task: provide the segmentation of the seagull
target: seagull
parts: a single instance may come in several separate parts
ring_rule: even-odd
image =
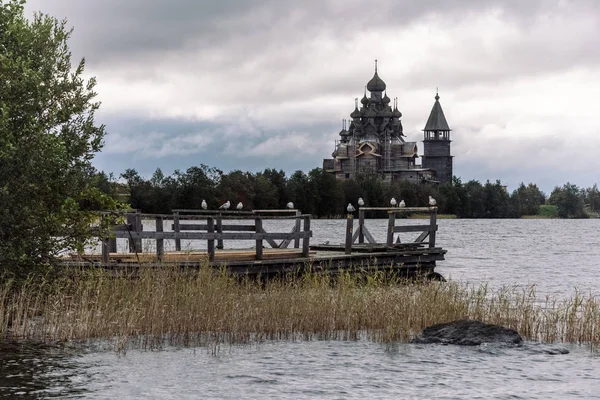
[[[348,203],[347,209],[348,213],[351,213],[355,211],[355,210],[354,206],[350,203]]]
[[[239,202],[236,207],[236,208],[238,211],[243,209],[243,205],[242,202]]]
[[[286,206],[288,209],[293,209],[294,207],[294,206],[293,202],[288,202]]]
[[[436,206],[436,200],[431,196],[429,196],[429,205],[433,207],[434,206]]]
[[[401,200],[399,204],[400,209],[401,208],[405,207],[405,201],[403,200]]]
[[[203,210],[207,210],[207,204],[205,200],[203,198],[201,205],[201,206]]]
[[[360,206],[364,206],[364,202],[362,198],[360,197],[358,200],[358,205]]]
[[[395,207],[397,204],[397,202],[395,198],[393,198],[390,200],[390,204],[393,206],[391,207]]]
[[[220,209],[228,210],[230,207],[230,203],[229,199],[226,203],[222,204],[219,208]]]

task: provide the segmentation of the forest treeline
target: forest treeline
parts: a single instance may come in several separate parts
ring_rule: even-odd
[[[589,188],[582,188],[570,183],[555,188],[548,197],[535,183],[522,184],[510,194],[500,180],[481,182],[474,180],[463,182],[456,176],[450,182],[439,185],[402,182],[387,184],[378,176],[362,175],[355,180],[339,181],[331,174],[317,167],[309,172],[297,171],[287,178],[284,171],[269,168],[257,173],[235,170],[228,173],[205,165],[190,167],[185,172],[177,170],[170,176],[164,175],[160,169],[156,170],[150,179],[145,179],[134,169],[128,169],[117,178],[97,171],[94,178],[95,185],[103,192],[119,198],[133,208],[148,213],[169,213],[174,209],[200,209],[202,200],[206,200],[212,210],[228,200],[234,205],[242,201],[245,210],[258,209],[283,209],[290,200],[298,209],[319,218],[336,217],[344,214],[348,203],[356,204],[359,197],[363,198],[366,206],[387,206],[392,197],[404,200],[407,206],[427,206],[430,195],[436,199],[440,214],[455,214],[459,218],[519,218],[525,216],[536,216],[570,218],[585,218],[598,215],[600,211],[600,193],[596,184]]]

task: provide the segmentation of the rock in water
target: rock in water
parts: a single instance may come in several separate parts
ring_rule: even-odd
[[[487,324],[480,321],[472,320],[459,320],[447,323],[438,324],[425,328],[419,337],[413,339],[412,343],[436,343],[475,346],[484,343],[494,343],[517,344],[522,343],[522,338],[515,330],[497,325]]]

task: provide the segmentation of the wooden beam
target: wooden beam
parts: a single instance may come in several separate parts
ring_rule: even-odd
[[[437,230],[437,226],[425,225],[406,225],[402,226],[396,226],[394,227],[394,231],[395,233],[404,232],[419,232]]]
[[[347,219],[346,229],[345,246],[345,254],[350,254],[352,250],[352,246],[353,240],[352,241],[353,229],[353,216],[352,214],[348,214]]]
[[[312,233],[310,230],[310,223],[311,221],[310,216],[305,216],[304,219],[304,230],[305,231],[296,233],[297,234],[301,234],[305,237],[303,239],[302,256],[304,257],[308,257],[309,255],[310,246],[309,239],[312,235]]]
[[[162,263],[164,252],[164,239],[157,238],[156,241],[156,250],[157,260]],[[156,219],[156,232],[163,232],[163,217],[161,216],[157,216]]]
[[[174,219],[173,227],[173,231],[178,233],[179,231],[180,233],[180,222],[179,213],[176,209],[173,212],[173,221]],[[178,237],[178,239],[175,239],[175,246],[177,251],[181,251],[181,241]]]
[[[262,238],[257,237],[256,242],[255,248],[256,260],[262,260],[263,250],[263,242]],[[257,233],[261,233],[263,232],[262,225],[262,221],[260,218],[256,218],[255,221],[256,231]]]
[[[393,244],[393,236],[395,229],[395,213],[391,212],[389,214],[388,223],[387,236],[386,234],[387,239],[386,242],[389,247]]]

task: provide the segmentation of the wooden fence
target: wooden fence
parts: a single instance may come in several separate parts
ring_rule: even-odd
[[[157,260],[162,261],[164,254],[164,240],[175,240],[176,251],[181,251],[181,240],[201,240],[207,242],[207,251],[209,260],[214,261],[215,250],[224,248],[224,240],[247,240],[255,242],[255,260],[262,260],[264,244],[268,244],[271,248],[286,249],[293,242],[295,248],[299,248],[302,239],[302,257],[308,257],[309,253],[310,239],[312,232],[310,228],[311,216],[307,214],[301,214],[296,210],[256,210],[251,212],[233,211],[174,210],[174,214],[143,214],[139,212],[126,214],[126,224],[115,225],[110,231],[110,236],[102,239],[102,262],[108,262],[110,253],[116,252],[116,239],[121,238],[128,239],[129,251],[133,253],[142,253],[142,239],[156,240],[156,248]],[[263,225],[263,220],[295,220],[294,227],[290,232],[267,232]],[[143,231],[142,219],[155,219],[155,231]],[[173,220],[172,228],[173,232],[164,232],[164,220]],[[247,224],[238,224],[226,223],[235,220],[249,221]],[[191,220],[195,223],[180,223]]]

